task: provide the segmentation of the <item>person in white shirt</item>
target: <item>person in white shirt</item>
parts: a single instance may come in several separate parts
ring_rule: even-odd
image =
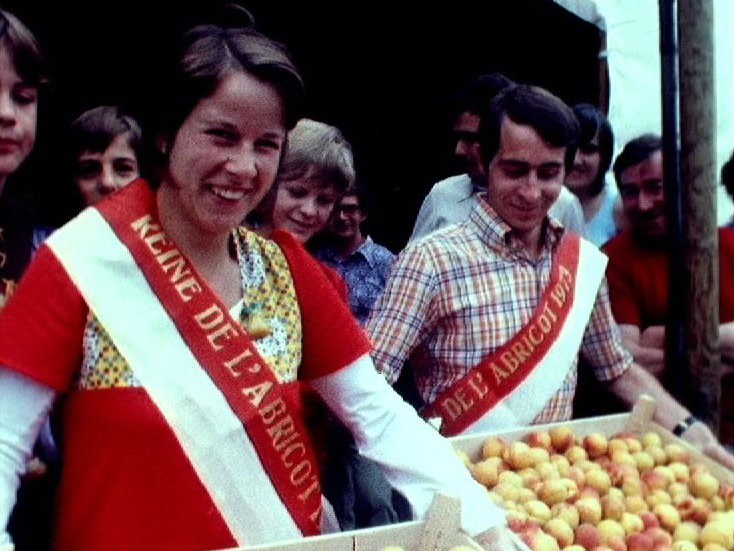
[[[456,142],[454,154],[465,169],[465,173],[447,178],[436,183],[424,200],[419,212],[409,241],[413,241],[449,224],[459,223],[467,219],[477,200],[477,193],[483,190],[485,180],[479,159],[477,138],[481,119],[479,115],[497,94],[513,82],[502,74],[497,72],[479,76],[466,84],[455,94],[453,111],[456,115],[453,128]],[[580,203],[572,193],[564,187],[555,203],[551,207],[549,214],[560,221],[565,228],[583,235],[585,225],[583,213]]]

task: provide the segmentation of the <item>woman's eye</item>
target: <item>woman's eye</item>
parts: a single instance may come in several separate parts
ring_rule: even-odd
[[[286,186],[285,188],[292,197],[297,198],[299,199],[304,197],[308,194],[308,190],[305,189],[300,187],[290,187]]]
[[[37,100],[37,91],[34,87],[24,86],[16,89],[13,93],[13,97],[14,101],[20,105],[27,105],[35,103]]]
[[[255,145],[259,148],[270,150],[277,152],[279,152],[281,148],[281,142],[274,140],[258,140]]]

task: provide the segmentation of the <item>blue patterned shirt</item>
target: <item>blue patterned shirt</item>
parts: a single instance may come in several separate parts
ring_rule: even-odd
[[[315,256],[337,270],[344,279],[348,288],[350,307],[352,312],[361,325],[364,325],[374,304],[384,288],[390,269],[395,259],[395,255],[386,248],[374,242],[371,238],[367,237],[366,241],[351,255],[342,261],[332,248],[326,247],[316,252]]]

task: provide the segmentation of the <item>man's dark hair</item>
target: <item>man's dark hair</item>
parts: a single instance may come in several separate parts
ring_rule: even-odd
[[[514,83],[509,78],[498,72],[481,75],[464,84],[455,94],[452,101],[452,113],[455,118],[463,113],[469,112],[480,115],[486,110],[494,97],[501,91]]]
[[[601,192],[605,184],[605,176],[612,162],[614,142],[614,137],[611,125],[605,115],[593,105],[588,103],[581,103],[573,106],[572,109],[579,123],[580,129],[579,148],[583,152],[585,146],[591,143],[594,138],[598,133],[598,149],[600,156],[598,171],[589,191],[595,196]]]
[[[348,196],[353,196],[357,198],[360,211],[364,214],[369,214],[371,211],[373,202],[371,188],[367,180],[362,177],[357,177],[355,183],[347,189],[342,196],[342,198]]]
[[[574,162],[579,134],[579,124],[572,110],[560,99],[543,88],[522,84],[508,87],[497,95],[481,118],[479,130],[479,140],[482,161],[486,168],[498,152],[500,145],[502,123],[506,117],[515,123],[532,127],[544,141],[554,147],[566,147],[565,158],[565,170],[569,171]]]
[[[662,149],[662,140],[659,135],[650,133],[642,135],[632,140],[626,144],[622,151],[617,157],[614,163],[613,168],[615,179],[619,186],[621,183],[621,174],[627,169],[644,161],[650,157],[656,152]]]
[[[142,133],[138,122],[131,116],[127,114],[118,106],[100,106],[83,112],[72,124],[70,130],[68,147],[70,152],[69,161],[75,163],[80,155],[85,152],[102,153],[108,148],[114,139],[123,134],[128,134],[128,145],[139,158],[142,141]]]

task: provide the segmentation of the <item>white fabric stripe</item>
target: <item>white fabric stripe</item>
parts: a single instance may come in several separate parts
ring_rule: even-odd
[[[197,362],[129,252],[97,210],[88,209],[68,225],[53,234],[46,243],[54,252],[90,307],[95,313],[173,430],[197,473],[239,544],[256,544],[302,536],[262,467],[257,453],[242,426],[215,385]]]
[[[337,372],[310,381],[311,385],[322,397],[329,407],[352,432],[362,454],[380,464],[389,482],[408,499],[417,518],[424,518],[437,492],[451,493],[462,498],[461,512],[462,527],[471,534],[477,534],[493,526],[505,524],[505,514],[490,499],[485,488],[475,481],[457,457],[450,444],[418,416],[414,408],[403,401],[377,370],[369,356],[365,355]]]
[[[578,269],[575,278],[574,302],[558,337],[546,354],[540,361],[538,367],[516,388],[489,412],[464,430],[461,434],[469,434],[527,426],[535,419],[555,393],[560,389],[576,357],[605,272],[607,257],[592,244],[582,239],[580,244]]]

